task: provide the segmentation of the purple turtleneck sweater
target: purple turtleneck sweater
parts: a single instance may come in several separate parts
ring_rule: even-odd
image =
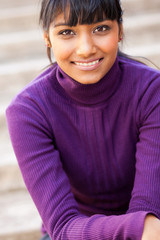
[[[44,227],[52,239],[73,240],[124,240],[129,239],[140,240],[142,235],[145,215],[151,213],[160,218],[160,73],[141,64],[118,56],[109,72],[98,83],[87,85],[80,84],[69,77],[56,64],[44,72],[27,86],[12,102],[7,110],[7,120],[12,143],[23,177],[27,187],[44,223]]]

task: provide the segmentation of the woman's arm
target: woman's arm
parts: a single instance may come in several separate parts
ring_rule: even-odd
[[[142,236],[142,240],[159,240],[160,238],[160,179],[160,83],[160,75],[155,74],[155,78],[151,75],[153,79],[152,82],[147,83],[147,77],[143,79],[143,85],[147,84],[146,85],[145,91],[140,91],[142,95],[139,102],[137,118],[139,123],[139,141],[137,142],[136,161],[136,171],[135,180],[128,212],[134,212],[140,210],[152,211],[145,218],[143,235]]]
[[[150,214],[148,215],[147,215],[145,220],[143,233],[142,236],[142,240],[160,240],[160,220],[158,219],[154,216]]]

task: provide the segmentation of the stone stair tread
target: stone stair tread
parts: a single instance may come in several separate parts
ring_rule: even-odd
[[[124,44],[123,51],[124,52],[130,55],[135,57],[136,59],[136,56],[141,58],[142,63],[143,62],[146,62],[146,64],[150,66],[155,68],[155,66],[159,67],[160,69],[160,43],[156,43],[148,46],[148,49],[147,46],[141,46],[143,45],[136,47],[134,45],[126,46]],[[143,58],[143,57],[149,59],[146,61]],[[154,63],[153,64],[151,63],[150,62],[150,61]]]
[[[0,165],[0,193],[1,195],[6,193],[7,192],[13,192],[26,189],[26,187],[23,180],[18,164],[16,160],[15,158],[15,160],[11,162],[11,159],[10,162],[3,164],[3,161]]]
[[[34,2],[33,1],[32,5],[22,4],[24,5],[16,6],[16,5],[11,8],[2,8],[1,6],[0,13],[0,26],[1,34],[8,33],[6,32],[11,32],[25,30],[37,28],[38,24],[39,12],[39,7],[38,2],[34,4]]]
[[[42,36],[42,32],[37,26],[37,29],[31,29],[24,31],[11,32],[10,34],[10,32],[3,34],[0,35],[0,46],[12,44],[12,45],[14,44],[18,44],[22,42],[27,42],[34,41],[32,42],[39,40],[41,41]]]
[[[39,240],[41,238],[40,233],[39,231],[35,230],[27,232],[26,231],[20,232],[20,231],[14,234],[10,233],[8,233],[2,236],[1,234],[0,239],[1,240]]]
[[[0,161],[0,167],[1,169],[5,169],[5,165],[6,166],[14,165],[17,166],[17,161],[15,156],[13,150],[12,146],[10,144],[6,144],[6,146],[2,145],[4,146],[3,150],[1,150],[1,159],[4,159]],[[3,185],[1,190],[0,188],[0,192],[3,188],[4,191],[4,187]],[[10,140],[9,137],[8,139]],[[7,174],[6,177],[7,179]],[[16,179],[16,176],[15,177]]]
[[[147,12],[143,14],[142,13],[140,14],[128,16],[124,16],[124,27],[129,30],[129,29],[134,30],[132,29],[138,30],[140,29],[142,31],[146,30],[146,28],[151,28],[149,27],[155,26],[159,27],[160,23],[160,11],[159,9],[154,12],[149,13]]]
[[[0,28],[1,34],[4,34],[10,32],[23,31],[21,30],[25,31],[23,30],[33,29],[37,28],[38,24],[38,21],[37,16],[28,16],[27,18],[27,16],[24,18],[18,18],[14,19],[16,18],[5,20],[7,19],[1,19],[0,22]]]
[[[8,75],[12,75],[22,71],[24,72],[33,71],[31,70],[39,71],[43,69],[43,68],[49,64],[47,57],[45,58],[37,58],[25,60],[21,60],[14,62],[2,63],[0,66],[0,75],[3,76]]]
[[[160,57],[160,41],[159,43],[155,43],[147,45],[144,44],[144,45],[135,46],[128,43],[125,45],[124,46],[123,50],[127,52],[128,54],[133,55],[131,54],[135,55],[139,55],[150,58],[148,57],[155,55],[159,55],[159,59]]]
[[[7,9],[16,7],[25,6],[33,4],[36,4],[40,1],[34,0],[26,0],[28,1],[24,0],[15,0],[13,1],[9,0],[1,0],[1,9],[5,9],[5,8]]]
[[[37,15],[36,14],[39,9],[39,7],[36,3],[35,6],[32,2],[32,4],[26,6],[26,5],[11,7],[13,8],[1,8],[0,11],[0,20],[5,19],[7,20],[11,18],[16,18],[23,17],[23,18],[27,16],[33,15]]]
[[[43,33],[38,30],[29,30],[31,31],[16,32],[8,34],[1,34],[0,39],[0,46],[1,50],[0,59],[0,63],[4,64],[6,62],[17,61],[18,59],[21,60],[32,58],[35,56],[38,58],[46,57],[46,49],[45,44],[43,40],[42,34]]]
[[[160,1],[158,0],[151,0],[153,1],[149,0],[122,0],[122,8],[123,8],[125,13],[128,15],[133,14],[135,15],[137,13],[141,13],[146,11],[149,12],[153,11],[158,8],[160,7]]]
[[[13,236],[17,234],[17,233],[21,233],[21,235],[28,232],[39,232],[39,237],[40,235],[41,219],[30,196],[28,192],[24,190],[25,191],[8,192],[1,194],[0,203],[0,239],[4,239],[3,237],[9,235]]]

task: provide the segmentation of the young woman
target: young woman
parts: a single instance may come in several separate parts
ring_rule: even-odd
[[[122,19],[122,9],[118,0],[43,0],[40,17],[44,32],[44,37],[47,47],[49,57],[51,61],[50,49],[52,49],[56,62],[33,81],[13,100],[7,110],[7,118],[9,130],[13,146],[24,180],[43,221],[43,239],[82,240],[124,240],[128,239],[139,240],[160,240],[160,109],[160,72],[121,55],[118,49],[118,44],[122,39],[123,32]]]

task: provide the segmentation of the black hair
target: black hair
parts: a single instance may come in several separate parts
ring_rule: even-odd
[[[121,23],[123,14],[120,2],[120,0],[42,0],[41,10],[40,15],[40,22],[44,30],[47,32],[52,21],[54,21],[57,16],[61,13],[64,13],[65,20],[68,25],[71,26],[75,26],[79,23],[80,24],[91,24],[94,22],[98,22],[102,21],[106,19],[115,20],[119,23]]]

